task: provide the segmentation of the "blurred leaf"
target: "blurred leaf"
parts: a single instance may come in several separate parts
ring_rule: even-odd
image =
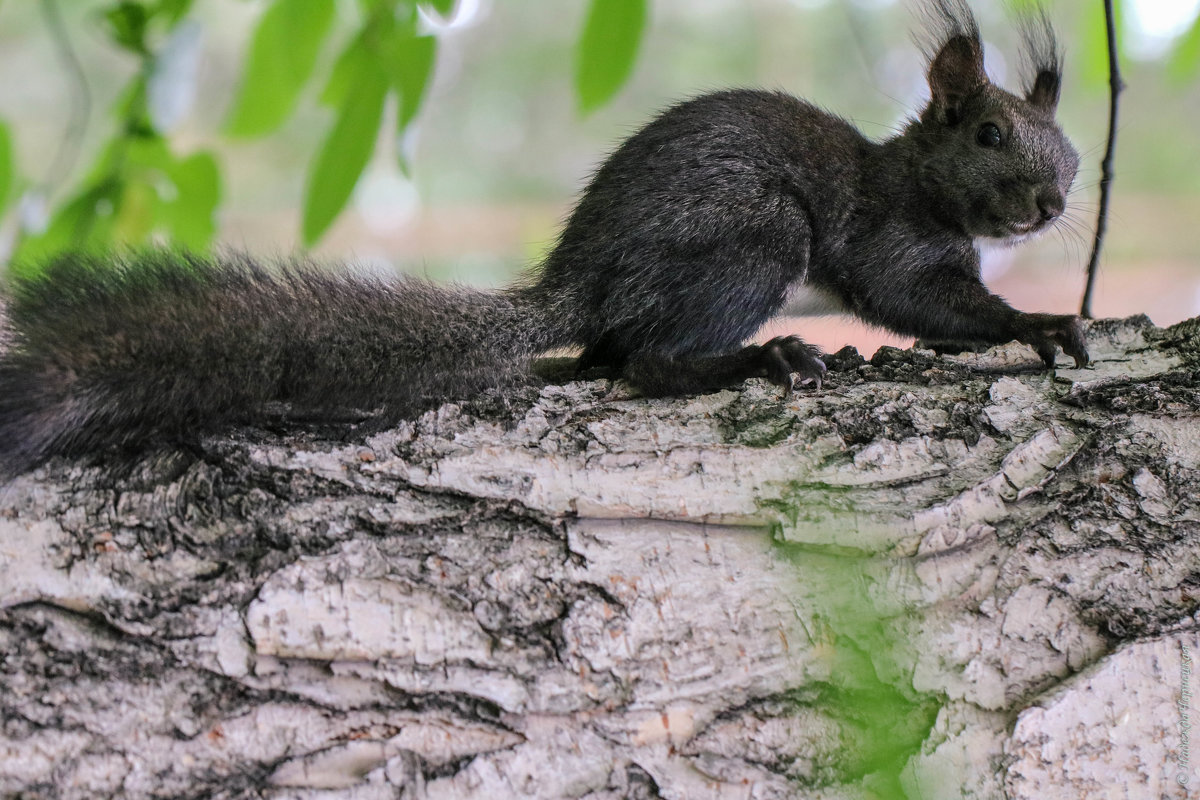
[[[399,27],[381,43],[381,61],[391,83],[399,95],[397,127],[402,132],[417,114],[434,65],[436,54],[436,38],[431,36],[418,36],[413,29]]]
[[[102,15],[108,26],[110,35],[119,46],[144,56],[147,52],[145,39],[148,17],[146,8],[139,3],[125,0],[108,7]]]
[[[437,37],[417,35],[418,18],[414,6],[402,3],[390,8],[380,5],[378,0],[364,0],[374,10],[358,34],[340,54],[321,96],[321,102],[343,110],[351,93],[365,80],[374,80],[381,76],[398,95],[397,128],[402,133],[418,112],[430,79],[436,58]]]
[[[7,205],[8,200],[11,194],[14,174],[14,164],[10,129],[7,124],[0,122],[0,215],[2,215]]]
[[[1082,73],[1086,83],[1093,86],[1108,85],[1110,78],[1108,62],[1108,51],[1107,32],[1104,8],[1102,2],[1090,2],[1085,5],[1082,41],[1083,56],[1082,63]],[[1123,33],[1125,29],[1121,2],[1114,0],[1114,25],[1116,33],[1118,58],[1124,61],[1125,54]]]
[[[120,148],[120,152],[114,155],[115,168],[120,172],[128,172],[135,168],[154,170],[164,172],[169,171],[174,161],[165,139],[160,136],[135,136],[114,144],[116,148]]]
[[[443,18],[451,18],[458,0],[425,0],[424,4],[430,6]]]
[[[310,246],[318,240],[345,205],[374,148],[383,110],[383,102],[388,89],[387,79],[378,70],[366,69],[358,72],[358,79],[345,94],[337,121],[319,151],[311,171],[305,193],[302,233],[305,246]]]
[[[153,15],[165,19],[167,24],[168,29],[172,28],[187,14],[192,4],[192,0],[159,0],[159,2],[152,12]]]
[[[171,165],[168,174],[177,194],[173,200],[161,204],[160,211],[161,221],[169,231],[174,243],[193,251],[208,250],[216,231],[216,212],[220,199],[220,178],[218,164],[210,153],[203,152],[194,154]]]
[[[330,28],[334,15],[334,0],[275,0],[261,20],[255,33],[245,69],[244,78],[227,130],[233,135],[258,136],[273,131],[287,119],[294,107],[300,91],[312,72],[322,43]]]
[[[577,48],[577,67],[575,82],[580,108],[584,113],[590,112],[610,99],[620,88],[631,74],[646,19],[646,0],[592,0],[582,36]]]
[[[362,74],[371,71],[378,71],[374,64],[367,42],[368,31],[364,28],[340,53],[331,71],[330,76],[319,98],[322,104],[335,108],[341,108],[344,104],[347,95]]]
[[[159,200],[153,186],[143,181],[129,181],[124,184],[124,191],[120,194],[119,203],[116,207],[110,237],[112,245],[125,246],[137,246],[146,242],[154,227],[157,215]]]
[[[48,257],[66,250],[102,250],[110,247],[115,211],[119,204],[123,187],[116,181],[107,181],[88,188],[58,210],[45,231],[22,239],[13,257],[13,263],[38,265]]]
[[[111,114],[123,123],[125,133],[143,129],[151,135],[156,135],[149,119],[147,95],[149,91],[146,72],[140,72],[119,93],[111,108]]]
[[[1167,70],[1172,79],[1182,82],[1195,77],[1200,68],[1200,14],[1198,14],[1187,33],[1181,37],[1169,58],[1167,65]]]
[[[360,5],[364,13],[369,17],[374,17],[378,20],[381,15],[395,16],[398,12],[401,15],[415,11],[415,5],[414,0],[360,0]]]

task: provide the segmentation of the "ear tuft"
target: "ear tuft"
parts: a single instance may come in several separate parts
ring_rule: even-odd
[[[932,97],[931,104],[947,122],[952,124],[964,97],[988,83],[983,62],[983,46],[978,27],[969,8],[963,0],[930,0],[922,5],[923,33],[918,36],[918,43],[929,61],[928,80]]]
[[[1059,99],[1061,82],[1061,74],[1049,71],[1042,71],[1037,74],[1032,86],[1027,93],[1027,99],[1032,104],[1053,111],[1056,107]]]
[[[1057,107],[1062,79],[1062,63],[1061,52],[1052,25],[1044,9],[1040,9],[1023,13],[1020,19],[1020,27],[1023,47],[1026,99],[1033,105],[1052,111]]]

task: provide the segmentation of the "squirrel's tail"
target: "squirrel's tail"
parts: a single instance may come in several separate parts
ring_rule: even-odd
[[[239,420],[251,420],[267,403],[280,402],[308,411],[385,408],[399,414],[520,379],[533,355],[568,340],[521,290],[489,292],[410,279],[399,280],[324,271],[303,263],[269,271],[238,255],[210,259],[170,252],[148,252],[100,259],[77,255],[59,258],[34,278],[13,280],[7,303],[7,324],[0,328],[0,473],[13,474],[56,454],[81,455],[116,445],[137,446],[156,439],[170,440]]]

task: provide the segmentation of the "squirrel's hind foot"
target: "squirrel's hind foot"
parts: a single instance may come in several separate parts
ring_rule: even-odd
[[[753,377],[764,377],[791,392],[796,386],[810,383],[820,389],[826,370],[818,350],[795,336],[776,337],[763,345],[750,345],[723,355],[694,357],[668,356],[651,351],[643,351],[630,357],[622,372],[623,377],[649,397],[693,393],[729,386]]]

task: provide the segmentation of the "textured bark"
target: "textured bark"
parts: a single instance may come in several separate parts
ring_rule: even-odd
[[[963,357],[884,349],[868,364],[849,351],[834,355],[826,388],[787,396],[763,382],[687,399],[637,400],[605,380],[546,386],[512,398],[446,406],[386,432],[367,434],[333,427],[244,431],[117,465],[56,462],[0,488],[0,794],[28,797],[550,798],[1001,797],[1085,797],[1118,787],[1130,798],[1185,796],[1178,780],[1197,778],[1184,744],[1188,658],[1199,651],[1200,567],[1200,320],[1161,330],[1135,319],[1091,324],[1094,369],[1041,373],[1030,350],[1017,344]]]

